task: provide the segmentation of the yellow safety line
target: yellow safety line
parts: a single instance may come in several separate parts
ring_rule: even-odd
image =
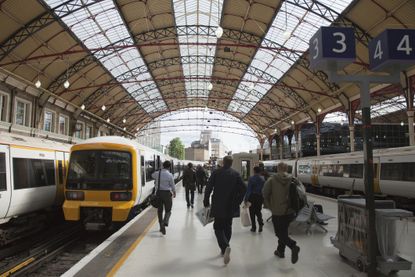
[[[35,261],[35,258],[32,257],[16,266],[13,268],[7,271],[0,275],[0,277],[4,277],[9,276],[16,272],[22,268],[23,268],[34,261]]]
[[[145,236],[153,225],[154,225],[157,219],[157,217],[153,219],[153,220],[147,227],[144,231],[137,239],[129,248],[106,276],[109,277],[111,277],[115,275],[115,274],[124,263],[129,256],[130,256],[131,252],[135,249]]]

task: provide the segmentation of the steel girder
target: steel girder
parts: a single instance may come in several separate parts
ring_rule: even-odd
[[[336,22],[340,23],[345,26],[350,26],[354,28],[355,32],[355,36],[358,41],[367,46],[369,42],[372,38],[365,30],[355,23],[347,18],[345,14],[340,14],[324,4],[316,0],[284,0],[288,3],[308,11],[330,22]]]
[[[57,21],[55,14],[61,18],[69,15],[79,10],[104,0],[69,0],[56,7],[50,10],[47,5],[41,0],[41,4],[48,10],[32,20],[14,33],[2,42],[0,48],[0,61],[4,58],[14,49],[21,43],[25,40],[32,35],[48,26],[53,23]]]

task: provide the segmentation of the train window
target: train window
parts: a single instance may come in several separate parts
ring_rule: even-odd
[[[404,176],[404,181],[415,181],[415,162],[410,162],[412,163],[405,163]]]
[[[145,169],[145,161],[144,156],[141,156],[140,160],[141,168],[141,186],[143,186],[144,188],[145,184],[145,173],[144,175]]]
[[[343,177],[348,178],[350,177],[350,165],[346,164],[344,164],[343,167]]]
[[[349,170],[349,177],[352,178],[363,178],[363,164],[351,164]]]
[[[404,181],[415,181],[415,163],[384,163],[382,164],[381,165],[381,179],[383,180]]]
[[[311,167],[308,165],[299,165],[298,170],[298,174],[311,174]]]
[[[288,165],[287,173],[292,174],[293,172],[293,166],[292,165]]]
[[[6,176],[6,164],[5,153],[0,153],[0,191],[5,191],[7,190],[7,186],[6,181],[7,181]]]
[[[27,159],[23,158],[13,158],[14,175],[14,188],[17,189],[31,188],[51,185],[55,185],[55,177],[54,160]]]
[[[59,160],[58,163],[58,172],[59,184],[62,184],[63,182],[63,166],[62,161]]]
[[[146,161],[145,162],[146,179],[146,181],[150,181],[153,180],[152,175],[152,174],[155,170],[155,162],[152,160],[148,160]]]
[[[85,150],[83,151],[76,151],[72,152],[69,166],[69,170],[67,184],[67,188],[72,189],[110,190],[117,189],[132,189],[132,171],[131,156],[130,152],[102,150]]]

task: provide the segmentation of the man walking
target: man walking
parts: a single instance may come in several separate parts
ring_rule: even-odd
[[[239,206],[242,201],[246,191],[246,188],[239,173],[233,169],[231,167],[233,161],[231,156],[225,156],[223,160],[223,167],[213,172],[209,180],[205,191],[204,202],[204,207],[209,207],[210,200],[210,196],[213,190],[211,211],[210,215],[215,218],[213,226],[219,247],[224,258],[224,263],[227,264],[230,262],[230,255],[231,249],[229,244],[232,236],[232,223],[233,217],[239,217]]]
[[[294,265],[298,260],[298,255],[300,250],[295,241],[288,236],[288,228],[290,223],[295,217],[295,211],[289,207],[289,193],[292,176],[287,173],[288,165],[282,162],[277,165],[277,173],[269,178],[266,182],[263,189],[263,194],[265,206],[271,210],[272,214],[272,220],[275,233],[278,238],[278,247],[273,254],[283,259],[285,256],[285,249],[287,245],[290,248],[292,253],[291,257],[291,261]]]
[[[195,172],[193,169],[193,165],[192,163],[188,163],[187,167],[184,171],[183,174],[183,185],[185,188],[187,207],[188,208],[193,208],[194,202],[194,194],[196,187],[196,177]]]
[[[256,223],[255,216],[257,219],[259,227],[258,232],[262,232],[263,226],[264,225],[261,211],[263,202],[262,190],[265,182],[264,177],[261,176],[261,169],[258,165],[252,169],[254,169],[254,175],[249,178],[247,192],[245,196],[245,201],[250,203],[249,209],[252,225],[251,231],[256,233]]]

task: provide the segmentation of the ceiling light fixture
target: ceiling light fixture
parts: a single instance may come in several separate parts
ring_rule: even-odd
[[[108,124],[110,122],[110,118],[108,118],[107,120]]]
[[[404,126],[404,122],[402,120],[400,123],[401,126]]]
[[[317,109],[318,113],[321,113],[322,109],[320,108]]]
[[[40,88],[41,86],[41,81],[38,79],[35,84],[36,88]]]
[[[291,123],[293,125],[296,123],[292,120]]]
[[[104,105],[101,107],[102,111],[105,111],[106,110],[106,106]]]
[[[288,17],[287,2],[285,2],[285,29],[282,35],[285,40],[286,38],[286,40],[290,38],[291,34],[292,34],[291,31],[288,30]]]
[[[223,33],[223,28],[220,26],[218,26],[215,32],[215,34],[218,40],[219,39],[222,37]]]
[[[213,89],[213,85],[210,81],[208,84],[208,89],[209,91]]]
[[[124,127],[123,130],[126,131],[126,127]]]
[[[83,103],[81,106],[82,111],[83,110],[85,110],[85,105]]]
[[[63,85],[64,85],[65,90],[66,89],[69,88],[70,84],[68,80],[66,80]]]
[[[122,121],[123,123],[127,123],[125,122],[127,121],[125,117]]]

